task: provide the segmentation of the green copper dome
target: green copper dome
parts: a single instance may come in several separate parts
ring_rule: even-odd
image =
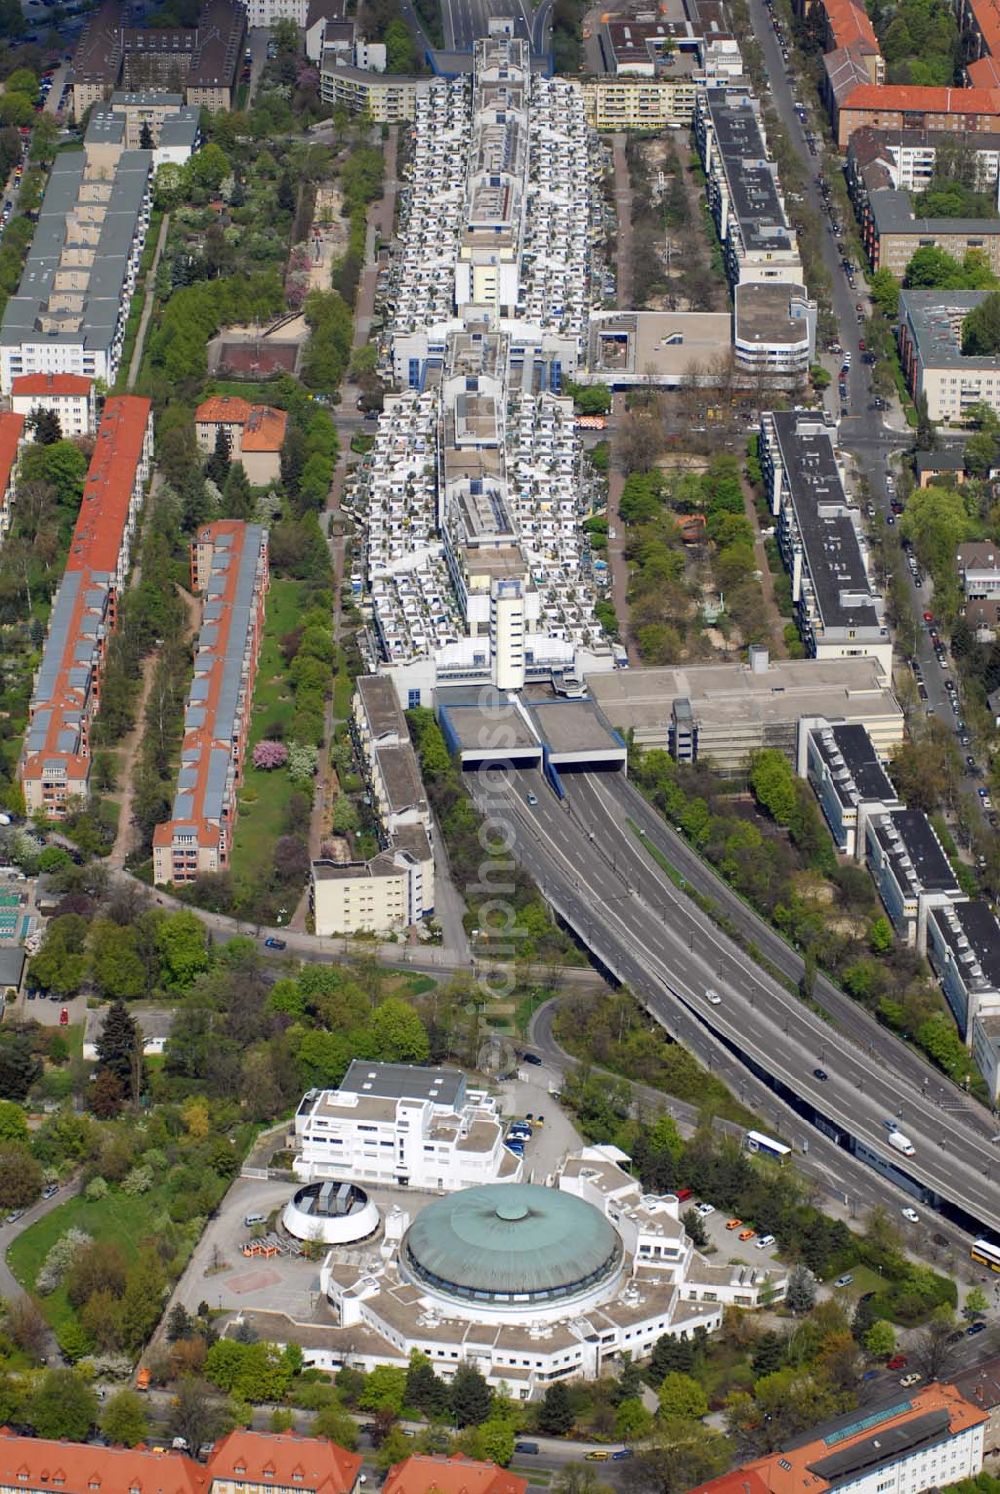
[[[500,1184],[466,1189],[431,1203],[413,1222],[402,1241],[401,1260],[407,1275],[435,1291],[470,1301],[543,1302],[583,1293],[615,1273],[624,1254],[618,1233],[596,1208],[571,1194],[544,1187],[525,1184]]]

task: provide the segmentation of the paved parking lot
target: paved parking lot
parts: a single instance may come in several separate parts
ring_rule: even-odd
[[[703,1220],[708,1238],[716,1253],[712,1257],[716,1263],[735,1262],[751,1265],[762,1266],[778,1264],[775,1247],[758,1248],[756,1234],[754,1239],[742,1242],[738,1238],[739,1230],[727,1231],[726,1224],[732,1216],[726,1211],[717,1208],[714,1213]],[[682,1204],[682,1212],[692,1205],[693,1199]],[[746,1228],[752,1227],[748,1222]]]

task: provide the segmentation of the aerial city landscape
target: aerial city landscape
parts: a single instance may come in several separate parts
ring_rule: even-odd
[[[0,0],[0,1490],[59,1494],[363,1494],[802,1494],[1000,1493],[1000,5],[978,0],[456,0]]]

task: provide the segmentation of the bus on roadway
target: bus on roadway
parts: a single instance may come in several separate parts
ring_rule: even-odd
[[[756,1131],[751,1130],[746,1133],[744,1142],[745,1149],[749,1152],[767,1156],[783,1164],[791,1154],[790,1147],[776,1140]]]
[[[979,1239],[974,1242],[971,1248],[970,1253],[972,1260],[988,1267],[995,1272],[1000,1273],[1000,1247],[984,1239]]]

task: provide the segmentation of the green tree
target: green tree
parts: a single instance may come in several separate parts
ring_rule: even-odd
[[[398,1062],[425,1063],[430,1055],[430,1044],[426,1029],[417,1012],[403,999],[389,996],[373,1013],[369,1027],[373,1056],[381,1061]]]
[[[795,812],[797,801],[795,781],[791,768],[784,754],[776,749],[765,749],[752,755],[748,780],[755,797],[777,823],[787,825]]]
[[[894,937],[891,923],[886,915],[882,914],[873,920],[869,928],[869,946],[873,953],[880,954],[886,953],[892,946]]]
[[[27,1410],[28,1419],[40,1437],[55,1440],[65,1439],[77,1443],[85,1441],[97,1419],[98,1403],[95,1395],[83,1379],[73,1369],[55,1368],[47,1371],[29,1402]]]
[[[536,1420],[539,1431],[545,1434],[555,1436],[565,1436],[573,1429],[575,1417],[568,1389],[564,1383],[558,1381],[548,1387],[537,1412]]]
[[[890,322],[895,322],[898,315],[898,307],[900,286],[895,276],[887,268],[881,268],[870,277],[869,286],[873,302],[881,314]]]
[[[883,1319],[877,1319],[871,1326],[864,1335],[864,1347],[871,1356],[877,1358],[888,1358],[895,1352],[896,1340],[896,1335],[891,1323]]]
[[[141,1087],[141,1051],[142,1041],[138,1026],[122,1000],[118,999],[109,1006],[96,1045],[98,1067],[111,1073],[117,1078],[125,1095],[131,1094],[136,1087]]]
[[[156,935],[157,948],[163,962],[165,983],[172,988],[187,989],[196,976],[208,968],[209,960],[204,927],[195,913],[184,910],[170,915],[159,924]]]
[[[965,1314],[973,1317],[983,1316],[987,1313],[989,1306],[986,1294],[976,1285],[968,1291],[965,1301]]]
[[[658,1393],[661,1415],[673,1419],[700,1419],[708,1413],[708,1403],[704,1391],[698,1381],[688,1374],[674,1371],[667,1374],[661,1383]]]
[[[131,926],[122,926],[108,919],[95,920],[90,942],[91,972],[96,985],[105,996],[127,1000],[131,1000],[143,995],[147,987],[146,968],[137,950],[135,929]]]
[[[492,1398],[488,1385],[482,1374],[472,1366],[464,1364],[457,1369],[451,1385],[451,1407],[454,1424],[460,1428],[485,1422],[490,1413]]]
[[[384,38],[386,49],[386,72],[393,74],[411,74],[415,71],[416,63],[414,48],[410,32],[405,23],[400,18],[393,18],[386,28]]]
[[[994,291],[986,296],[964,319],[962,329],[961,349],[964,356],[992,357],[1000,351],[1000,291]]]
[[[732,1447],[723,1435],[698,1421],[682,1418],[662,1418],[656,1428],[650,1444],[639,1451],[636,1457],[636,1473],[646,1487],[655,1488],[659,1494],[681,1494],[712,1479],[727,1468],[732,1458]]]
[[[101,1430],[112,1444],[131,1448],[147,1441],[149,1432],[147,1406],[142,1397],[131,1390],[120,1390],[108,1400],[101,1415]]]
[[[7,1100],[0,1100],[0,1143],[13,1142],[26,1145],[29,1136],[26,1117],[21,1106]]]
[[[164,1272],[157,1256],[148,1250],[135,1263],[129,1271],[122,1301],[122,1334],[125,1347],[135,1352],[143,1347],[158,1322],[162,1309],[165,1286]]]
[[[33,1085],[41,1075],[43,1066],[41,1061],[34,1051],[28,1033],[12,1031],[0,1032],[0,1098],[12,1101],[24,1101]]]
[[[816,1301],[815,1279],[806,1266],[800,1264],[793,1267],[789,1277],[786,1293],[786,1304],[793,1313],[800,1315],[810,1312]]]
[[[379,1365],[368,1375],[358,1400],[359,1408],[364,1411],[375,1412],[388,1412],[397,1418],[403,1408],[406,1385],[406,1371],[397,1366]]]
[[[12,1142],[0,1144],[0,1209],[24,1208],[36,1200],[41,1190],[42,1182],[42,1168],[25,1145]]]

